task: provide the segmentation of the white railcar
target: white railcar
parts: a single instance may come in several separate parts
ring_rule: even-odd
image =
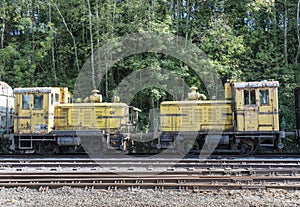
[[[13,129],[13,119],[14,101],[14,97],[12,88],[6,83],[1,81],[0,81],[0,134],[3,133],[8,133],[12,131]]]

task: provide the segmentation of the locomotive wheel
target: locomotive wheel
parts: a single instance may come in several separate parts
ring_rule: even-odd
[[[238,145],[238,149],[240,152],[240,154],[245,155],[250,155],[255,153],[258,147],[257,142],[256,140],[252,140],[248,139],[249,140],[241,140],[239,144]]]
[[[179,142],[178,145],[177,150],[178,148],[179,153],[183,155],[187,155],[192,148],[193,148],[194,144],[190,141],[181,141],[183,142]]]
[[[52,143],[45,144],[43,143],[38,143],[34,144],[34,147],[35,153],[48,155],[51,155],[59,152],[59,150],[58,146]]]
[[[199,143],[196,139],[193,145],[192,143],[192,147],[190,148],[190,152],[188,153],[195,154],[199,154],[200,152],[200,148],[201,148]]]
[[[103,136],[102,138],[96,137],[80,137],[82,145],[86,153],[93,157],[97,157],[104,154],[107,150],[107,148],[106,141],[105,143]]]

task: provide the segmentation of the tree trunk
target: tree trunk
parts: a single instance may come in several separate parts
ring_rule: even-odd
[[[94,54],[93,43],[93,39],[92,22],[92,15],[91,11],[90,0],[87,0],[89,13],[89,24],[90,36],[91,52],[91,62],[92,78],[92,85],[95,90],[96,88],[95,80],[95,76],[94,59]]]
[[[50,38],[52,38],[51,45],[52,45],[51,47],[52,63],[52,74],[54,78],[54,82],[56,86],[57,84],[56,68],[55,57],[55,51],[54,38],[54,34],[52,30],[52,26],[50,26],[50,33],[52,37]],[[50,25],[52,21],[51,8],[51,1],[49,0],[48,5],[49,19]]]
[[[189,24],[190,12],[189,5],[189,1],[187,1],[186,10],[186,24],[185,28],[186,26],[185,30],[186,34],[184,35],[186,35],[185,40],[185,47],[187,47],[188,37],[188,28]]]
[[[4,47],[4,43],[5,29],[5,25],[6,27],[5,23],[5,19],[3,18],[3,21],[1,31],[1,49],[5,48]],[[2,72],[6,71],[5,70],[5,60],[3,60],[2,63],[4,70],[5,71],[0,71],[0,80],[2,80]],[[5,9],[4,11],[4,16],[5,18]]]
[[[68,27],[68,26],[61,12],[60,13],[60,9],[57,6],[53,1],[53,0],[51,1],[53,2],[55,7],[59,14],[66,29],[70,35],[73,41],[74,49],[75,57],[75,61],[78,72],[80,70],[78,61],[78,57],[77,50],[76,41],[74,36]]]
[[[177,12],[176,11],[177,15],[177,23],[176,21],[177,27],[176,42],[178,45],[179,33],[179,22],[180,16],[179,18],[180,14],[180,11],[179,0],[177,0],[177,8],[176,6]]]
[[[5,20],[3,17],[3,21],[1,31],[1,48],[4,48],[4,43],[5,29],[6,23],[5,25]],[[6,13],[4,9],[4,18],[6,16],[5,13]]]
[[[97,47],[99,47],[100,43],[100,33],[99,26],[100,22],[99,19],[100,21],[99,16],[99,0],[96,0],[96,12],[97,26]]]
[[[288,19],[287,21],[288,16],[287,5],[287,0],[284,0],[284,54],[285,62],[285,66],[288,67],[288,59],[287,44],[287,33],[288,21],[287,23]]]

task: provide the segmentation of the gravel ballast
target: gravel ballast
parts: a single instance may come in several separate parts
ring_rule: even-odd
[[[39,189],[17,188],[0,188],[0,206],[48,206],[64,207],[71,206],[131,206],[197,206],[268,206],[300,206],[300,191],[290,191],[279,189],[257,190],[223,190],[201,191],[201,192],[166,190],[162,191],[156,190],[143,190],[139,189],[121,190],[112,190],[86,189],[63,187],[64,188],[52,189]]]

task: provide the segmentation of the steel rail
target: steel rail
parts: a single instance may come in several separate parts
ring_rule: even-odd
[[[176,189],[190,188],[194,189],[201,188],[215,189],[220,188],[277,188],[300,189],[300,176],[252,176],[254,177],[244,176],[239,177],[233,176],[190,176],[192,175],[179,176],[174,173],[173,176],[167,175],[163,175],[148,177],[128,177],[105,175],[99,175],[95,177],[91,177],[87,174],[83,177],[76,177],[75,175],[71,178],[63,174],[58,176],[52,174],[46,175],[50,177],[29,179],[25,176],[22,180],[21,178],[16,179],[12,178],[0,179],[0,186],[5,187],[21,187],[19,186],[28,187],[60,187],[64,186],[77,187],[87,187],[111,189],[122,188],[178,188]]]
[[[159,162],[166,163],[170,162],[183,163],[200,163],[207,162],[205,163],[216,162],[251,162],[256,163],[258,162],[263,163],[267,162],[268,163],[276,163],[280,162],[284,163],[291,162],[296,162],[300,164],[300,155],[299,158],[291,158],[287,157],[279,159],[277,158],[266,158],[262,159],[252,158],[238,158],[226,159],[228,158],[221,159],[223,158],[215,159],[185,159],[163,158],[125,158],[121,157],[117,158],[76,158],[77,157],[69,158],[42,158],[44,159],[38,158],[2,158],[0,155],[0,163],[7,162],[16,163],[25,162],[23,163],[44,162],[79,162],[113,162],[111,163],[118,162]]]
[[[88,167],[93,168],[98,167],[107,168],[111,167],[126,168],[135,168],[139,167],[148,168],[168,168],[172,167],[177,168],[187,168],[191,169],[212,168],[216,168],[220,167],[225,168],[264,168],[262,169],[271,168],[293,168],[298,169],[300,166],[300,160],[210,160],[201,162],[189,161],[182,162],[180,161],[176,162],[161,160],[134,160],[104,160],[94,161],[89,159],[87,160],[43,160],[45,161],[37,160],[4,160],[0,161],[0,169],[11,168],[36,168],[43,167],[47,168],[64,167],[82,167],[86,168]]]
[[[207,189],[228,188],[232,189],[255,188],[271,188],[300,189],[300,160],[296,159],[270,159],[256,160],[242,159],[236,160],[220,159],[211,159],[203,161],[197,160],[183,160],[173,159],[173,164],[171,160],[159,159],[137,159],[98,159],[99,163],[89,159],[54,159],[50,160],[40,159],[0,160],[0,186],[5,187],[27,187],[52,188],[65,186],[74,187],[97,188],[111,189],[126,188],[177,189]]]

